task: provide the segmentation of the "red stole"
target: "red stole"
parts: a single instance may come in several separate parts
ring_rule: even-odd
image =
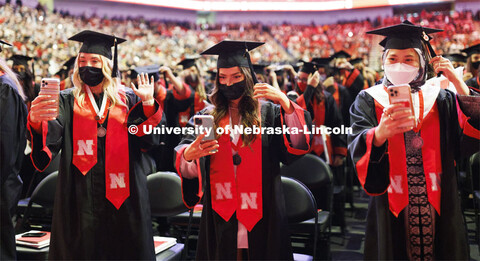
[[[108,118],[108,122],[105,145],[105,175],[106,197],[118,210],[129,195],[129,161],[128,134],[126,125],[127,115],[127,108],[117,105],[111,109]],[[87,95],[81,105],[76,98],[74,103],[73,124],[73,157],[72,162],[80,171],[84,176],[97,162],[97,122],[95,118],[96,113],[90,100]],[[126,100],[125,93],[119,92],[120,96],[124,103]],[[105,110],[103,121],[109,111]],[[107,109],[110,105],[110,101],[107,101]]]
[[[334,93],[332,95],[339,109],[340,108],[341,108],[339,93],[338,83],[334,82]]]
[[[428,199],[440,216],[441,189],[440,185],[442,168],[441,163],[440,138],[440,129],[438,109],[436,103],[432,108],[423,122],[421,129],[421,136],[424,142],[422,149],[423,166],[425,175]],[[407,172],[406,155],[404,139],[404,134],[400,133],[388,139],[389,168],[390,184],[387,190],[388,191],[389,205],[391,211],[397,218],[400,213],[408,204],[408,189]],[[375,100],[375,107],[377,119],[380,123],[383,107]]]
[[[325,123],[325,100],[323,100],[319,103],[316,103],[316,98],[312,97],[313,101],[311,101],[311,105],[313,109],[313,122],[312,122],[314,126],[319,127]],[[325,149],[323,140],[320,132],[316,132],[313,134],[312,147],[311,145],[312,150],[316,155],[321,156]],[[303,93],[297,100],[297,104],[306,110],[307,108],[305,102]],[[327,137],[327,144],[330,150],[329,151],[330,156],[333,156],[331,147],[331,141],[329,137]],[[338,89],[335,90],[338,92]]]
[[[190,106],[188,109],[184,111],[179,113],[179,125],[180,127],[184,127],[187,125],[188,121],[192,115],[190,115],[191,110]],[[194,113],[196,113],[203,109],[205,107],[205,103],[203,99],[201,98],[197,92],[195,92],[194,101]]]
[[[233,144],[229,134],[222,134],[218,140],[219,146],[218,152],[210,156],[210,180],[212,208],[216,212],[226,221],[230,220],[231,216],[236,212],[237,218],[250,232],[255,225],[263,216],[262,181],[262,142],[260,133],[250,146],[243,146],[241,136],[236,144]],[[237,167],[235,176],[232,154],[232,147],[236,149],[241,158],[241,162]],[[229,123],[229,114],[220,121],[220,127],[224,128]]]

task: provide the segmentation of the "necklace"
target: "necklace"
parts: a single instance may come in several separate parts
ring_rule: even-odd
[[[416,123],[416,127],[413,129],[416,135],[413,139],[412,142],[412,146],[417,150],[422,148],[424,143],[423,139],[420,134],[420,132],[424,118],[424,103],[422,91],[421,90],[418,92],[419,96],[419,118],[417,122]]]
[[[95,101],[92,93],[89,87],[85,87],[86,91],[88,95],[88,97],[96,113],[95,119],[100,125],[97,129],[97,136],[101,138],[105,136],[107,132],[102,123],[98,122],[103,119],[103,115],[105,111],[106,107],[106,103],[107,99],[105,93],[103,96],[101,104],[101,108],[99,109]]]

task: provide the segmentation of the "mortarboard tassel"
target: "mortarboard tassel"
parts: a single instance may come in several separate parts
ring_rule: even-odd
[[[245,41],[245,55],[247,59],[248,63],[250,69],[254,84],[257,84],[258,83],[258,79],[256,77],[256,73],[255,75],[253,67],[248,50],[247,44]]]
[[[114,53],[113,60],[112,77],[114,78],[118,77],[118,66],[117,43],[117,39],[115,36],[114,43]]]

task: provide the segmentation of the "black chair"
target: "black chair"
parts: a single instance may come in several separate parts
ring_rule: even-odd
[[[176,173],[170,172],[157,172],[147,176],[147,186],[149,193],[150,206],[152,218],[157,217],[169,217],[188,211],[188,208],[183,204],[182,196],[181,179]],[[168,250],[174,250],[171,255],[173,259],[180,259],[182,251],[187,251],[188,247],[188,234],[185,241],[185,247],[183,244],[177,243],[176,248],[173,247]],[[177,238],[177,240],[181,240],[181,238]]]
[[[287,177],[281,177],[282,184],[285,201],[285,205],[289,224],[293,224],[301,222],[312,219],[314,219],[314,224],[313,237],[314,239],[313,246],[317,245],[318,226],[318,222],[317,207],[314,197],[310,190],[303,184],[297,180]],[[313,252],[312,259],[316,261],[316,247],[313,247]],[[294,254],[294,259],[297,260],[298,254]]]
[[[475,220],[476,227],[475,230],[475,237],[477,244],[480,249],[480,216],[479,212],[480,206],[480,190],[477,190],[480,186],[479,181],[480,181],[479,177],[480,173],[480,152],[477,152],[470,157],[469,161],[469,165],[467,169],[467,170],[472,178],[472,180],[479,182],[479,183],[473,185],[472,187],[477,189],[473,191],[474,200]]]
[[[17,225],[17,229],[24,230],[38,229],[50,231],[51,229],[51,224],[56,188],[58,173],[58,171],[54,171],[45,177],[35,188],[30,198],[20,200],[19,205],[27,204],[26,205],[19,225]],[[16,232],[22,232],[21,230]]]
[[[315,155],[311,154],[307,154],[297,160],[288,166],[284,165],[281,168],[281,176],[290,177],[300,181],[307,186],[314,196],[318,208],[322,210],[318,212],[319,236],[318,245],[314,245],[326,256],[322,256],[322,259],[330,259],[330,241],[333,200],[333,175],[329,166],[322,159]],[[292,241],[302,241],[302,234],[306,234],[313,230],[314,220],[312,219],[291,226],[292,237]]]
[[[47,176],[37,185],[29,199],[25,199],[24,201],[28,202],[22,217],[17,226],[17,234],[23,232],[30,230],[36,230],[51,231],[51,227],[57,180],[58,175],[58,171],[55,171]],[[18,261],[19,260],[47,260],[48,256],[48,247],[40,249],[35,249],[19,246],[16,247]]]

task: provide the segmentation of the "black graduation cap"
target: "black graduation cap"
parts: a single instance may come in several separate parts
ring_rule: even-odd
[[[468,56],[470,56],[477,53],[480,53],[480,43],[469,47],[462,50],[460,51],[463,52],[467,53]]]
[[[467,56],[463,54],[459,53],[451,53],[453,54],[448,54],[444,55],[444,57],[453,62],[466,62],[467,58]]]
[[[349,61],[352,65],[361,63],[363,62],[363,58],[355,58],[353,59],[352,59]]]
[[[27,71],[29,69],[28,62],[33,59],[35,58],[23,55],[13,55],[8,59],[13,61],[13,66],[19,65],[23,65]],[[34,66],[33,62],[32,64],[31,71],[33,75],[35,75]]]
[[[265,73],[265,67],[269,65],[263,64],[252,64],[253,68],[255,73],[258,74],[264,75]]]
[[[88,30],[85,30],[69,38],[70,40],[76,41],[84,43],[83,44],[79,52],[88,53],[98,54],[110,59],[114,58],[112,72],[112,77],[117,77],[118,66],[117,57],[117,44],[121,44],[127,40],[111,35],[107,35],[102,33]],[[112,56],[111,46],[115,48],[115,56]]]
[[[2,45],[4,44],[9,46],[13,46],[12,45],[2,40],[0,40],[0,53],[2,50]]]
[[[176,65],[178,66],[181,65],[183,66],[183,70],[190,68],[194,66],[195,66],[195,62],[197,58],[186,58],[184,59]]]
[[[316,73],[314,72],[317,71],[317,65],[315,63],[309,62],[304,62],[301,68],[300,67],[300,72],[304,72],[308,74]]]
[[[215,69],[210,69],[212,70],[208,70],[207,73],[210,75],[211,79],[215,79],[217,75],[217,70]]]
[[[329,64],[333,58],[331,57],[324,58],[316,57],[317,58],[312,58],[311,62],[315,63],[318,67],[329,67],[330,64]]]
[[[160,77],[159,72],[160,66],[158,65],[151,65],[147,66],[137,67],[131,70],[130,78],[133,79],[135,79],[138,75],[142,73],[147,74],[149,78],[153,76],[155,82],[159,80]]]
[[[347,59],[351,57],[351,55],[345,51],[343,50],[340,51],[335,53],[330,57],[331,59],[336,58],[347,58]]]
[[[13,61],[13,65],[24,65],[26,69],[27,67],[28,69],[28,61],[32,60],[33,58],[28,56],[22,55],[14,55],[9,58],[9,59]]]
[[[231,68],[237,66],[250,68],[254,83],[259,83],[255,76],[248,51],[250,51],[264,44],[264,42],[238,41],[224,40],[219,43],[211,47],[205,51],[200,54],[205,55],[219,55],[217,62],[217,68]]]
[[[76,57],[71,57],[64,63],[60,69],[55,75],[58,75],[64,73],[68,73],[69,70],[74,67],[74,62],[75,64]]]
[[[429,42],[432,38],[429,34],[443,31],[444,30],[417,26],[406,20],[403,23],[370,31],[366,33],[371,34],[386,36],[379,44],[386,49],[400,49],[417,48],[421,48],[422,42],[426,44],[433,58],[436,55],[434,51]]]

